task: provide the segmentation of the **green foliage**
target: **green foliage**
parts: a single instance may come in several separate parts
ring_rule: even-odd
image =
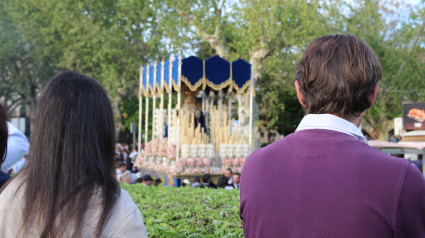
[[[401,8],[408,9],[408,6],[396,1],[389,2],[385,6],[374,0],[359,0],[351,4],[347,4],[350,10],[345,19],[344,23],[347,31],[359,37],[372,47],[377,55],[383,70],[383,77],[379,84],[380,88],[377,99],[374,106],[366,113],[364,120],[363,129],[369,134],[376,139],[387,140],[389,133],[394,128],[393,119],[402,115],[402,103],[406,101],[411,101],[416,102],[425,100],[425,83],[423,75],[425,75],[424,59],[425,51],[424,46],[423,29],[420,31],[424,16],[423,12],[425,8],[423,3],[415,9],[411,9],[409,17],[404,21],[400,20],[399,12]],[[416,36],[420,37],[418,42],[413,41]],[[392,18],[395,20],[387,20]],[[411,51],[408,50],[412,47]]]
[[[27,110],[26,112],[27,116],[31,117],[31,113],[37,102],[37,96],[41,89],[47,81],[54,73],[54,69],[51,64],[53,57],[43,57],[39,55],[40,50],[31,38],[25,38],[21,30],[16,26],[11,13],[7,11],[6,2],[1,1],[0,4],[0,97],[3,96],[6,100],[6,106],[11,113],[17,105],[21,105],[25,106]]]
[[[214,237],[243,237],[243,233],[242,222],[239,217],[239,190],[205,189],[183,188],[149,187],[137,184],[132,185],[120,184],[131,196],[133,200],[137,205],[142,213],[149,237]]]

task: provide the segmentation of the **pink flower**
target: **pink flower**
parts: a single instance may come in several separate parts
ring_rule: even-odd
[[[209,158],[205,157],[203,159],[203,165],[207,167],[210,166],[211,162],[211,160]]]
[[[194,167],[195,161],[193,158],[188,158],[187,161],[187,166],[192,167]]]
[[[190,174],[191,173],[191,169],[187,167],[186,167],[183,172],[185,174]]]
[[[226,157],[225,159],[224,157],[224,165],[227,167],[231,167],[232,163],[232,160],[230,158]]]
[[[232,161],[232,165],[234,166],[238,166],[240,162],[238,158],[233,158]]]
[[[202,166],[202,159],[198,157],[195,159],[195,166]]]
[[[183,159],[179,159],[177,162],[177,166],[180,167],[185,167],[186,163],[187,162]]]

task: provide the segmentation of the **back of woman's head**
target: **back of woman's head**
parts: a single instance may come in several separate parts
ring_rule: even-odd
[[[72,174],[80,173],[81,179],[88,176],[100,183],[106,175],[112,174],[114,170],[114,146],[115,142],[113,114],[110,102],[103,88],[93,79],[75,72],[65,72],[57,75],[50,80],[42,92],[37,105],[35,113],[34,129],[32,139],[30,165],[35,166],[40,166],[39,170],[48,173],[56,173],[63,170],[60,176],[67,177]]]
[[[43,237],[55,237],[64,235],[65,229],[62,223],[68,220],[74,230],[74,235],[78,236],[81,228],[84,215],[95,189],[100,189],[103,199],[102,203],[103,209],[97,228],[98,237],[109,216],[109,212],[115,203],[119,188],[114,176],[114,148],[115,140],[113,115],[111,105],[107,95],[101,86],[93,79],[75,72],[63,72],[52,78],[45,87],[40,96],[35,113],[34,129],[32,135],[32,141],[27,165],[23,172],[23,182],[26,186],[25,193],[25,204],[24,217],[31,217],[40,224]],[[23,222],[24,230],[29,229],[31,218]],[[37,214],[31,213],[35,210],[39,211]]]
[[[7,142],[8,136],[7,117],[7,112],[4,106],[0,104],[0,167],[3,162],[7,152]]]

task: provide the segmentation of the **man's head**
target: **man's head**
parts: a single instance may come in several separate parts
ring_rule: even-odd
[[[232,169],[228,168],[227,168],[224,174],[225,177],[229,179],[232,177]]]
[[[124,183],[131,184],[132,182],[132,176],[130,171],[125,171],[121,176],[120,178],[121,182],[126,182]]]
[[[144,177],[143,175],[143,180],[142,184],[149,186],[151,186],[153,181],[152,177],[149,175],[145,175]]]
[[[156,178],[158,179],[155,179],[154,184],[154,186],[159,186],[161,183],[162,182],[160,178]]]
[[[233,184],[239,184],[240,180],[240,178],[241,174],[239,173],[234,173],[232,178],[233,182]]]
[[[306,49],[301,60],[297,66],[297,73],[295,77],[295,84],[300,102],[304,107],[307,114],[318,114],[327,113],[336,115],[345,118],[354,116],[358,116],[367,109],[371,107],[376,97],[378,81],[382,78],[382,72],[380,64],[373,50],[365,43],[355,36],[348,34],[338,34],[336,35],[326,35],[313,40]]]
[[[202,178],[203,183],[210,183],[211,181],[211,175],[207,173],[208,174],[204,174]]]
[[[126,171],[126,167],[127,167],[125,163],[124,162],[120,162],[118,165],[118,170],[122,172],[122,173]]]

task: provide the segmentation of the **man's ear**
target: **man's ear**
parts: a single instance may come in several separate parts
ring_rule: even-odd
[[[370,107],[372,107],[376,99],[379,89],[379,85],[377,84],[374,91],[371,96],[370,100],[371,104]]]
[[[297,94],[298,99],[300,103],[304,108],[305,106],[305,104],[303,96],[300,90],[300,87],[298,81],[295,81],[295,86]]]

